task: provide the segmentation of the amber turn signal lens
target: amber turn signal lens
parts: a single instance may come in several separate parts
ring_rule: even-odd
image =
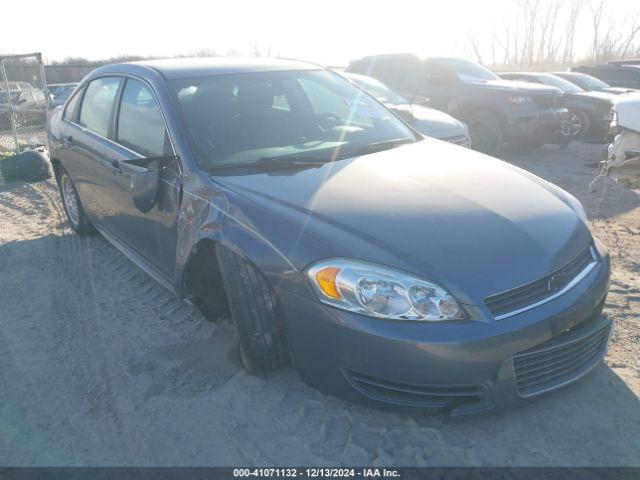
[[[341,298],[341,295],[338,290],[335,281],[340,269],[336,267],[327,267],[317,272],[316,279],[319,285],[323,291],[326,295],[332,298]]]

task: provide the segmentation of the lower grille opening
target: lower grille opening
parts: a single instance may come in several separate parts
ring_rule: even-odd
[[[576,333],[571,331],[566,333],[532,349],[514,356],[513,361],[518,393],[524,397],[540,394],[558,387],[577,379],[599,362],[605,352],[610,332],[610,324],[595,331],[575,339],[569,339]]]
[[[345,375],[358,391],[368,397],[376,400],[403,405],[439,409],[453,409],[463,405],[482,402],[486,399],[487,393],[486,387],[481,385],[475,386],[460,386],[444,387],[409,384],[385,380],[350,371],[345,371]]]

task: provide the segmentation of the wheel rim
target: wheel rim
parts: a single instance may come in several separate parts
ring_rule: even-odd
[[[583,122],[581,116],[576,113],[571,113],[569,120],[569,127],[571,136],[576,136],[580,134],[582,130],[583,126]]]
[[[73,225],[79,225],[79,206],[77,196],[73,185],[70,179],[67,175],[63,175],[61,184],[63,200],[64,200],[66,210],[70,220]]]

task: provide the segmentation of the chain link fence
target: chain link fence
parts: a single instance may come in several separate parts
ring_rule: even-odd
[[[0,56],[0,155],[7,155],[20,152],[26,148],[46,144],[46,117],[49,110],[64,103],[80,81],[90,72],[103,63],[88,63],[53,65],[44,65],[40,53]]]
[[[46,144],[46,117],[49,101],[49,97],[41,53],[20,55],[0,56],[0,153],[19,152],[30,146],[42,145]]]

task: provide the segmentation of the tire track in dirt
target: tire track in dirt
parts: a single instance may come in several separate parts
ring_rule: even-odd
[[[228,324],[214,325],[189,306],[180,303],[99,236],[79,238],[67,226],[54,182],[49,182],[0,188],[0,464],[51,465],[194,465],[248,464],[506,465],[637,465],[640,458],[639,316],[637,257],[640,210],[633,202],[638,196],[610,185],[611,197],[602,202],[606,220],[593,220],[592,228],[611,250],[613,263],[612,290],[605,310],[617,323],[611,349],[605,364],[576,385],[503,415],[465,419],[458,423],[419,412],[401,413],[369,409],[326,396],[304,385],[291,367],[262,378],[251,377],[240,368],[232,329]],[[568,189],[584,201],[588,213],[593,216],[599,194],[585,191],[592,172],[583,166],[599,154],[599,148],[571,145],[566,153],[544,147],[521,158],[521,165]]]

